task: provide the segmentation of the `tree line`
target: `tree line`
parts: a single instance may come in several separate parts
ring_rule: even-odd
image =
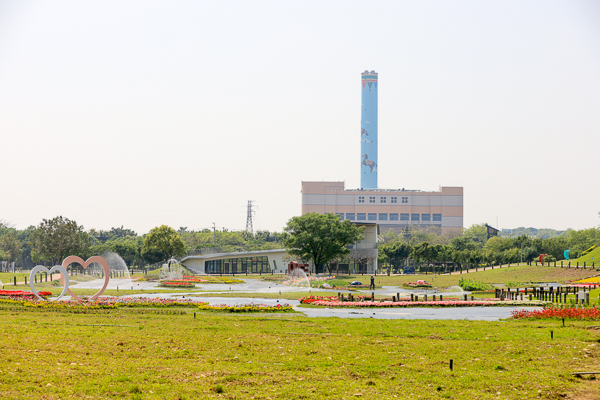
[[[222,252],[265,250],[286,247],[292,256],[326,265],[328,269],[351,258],[358,264],[370,262],[368,254],[364,255],[359,251],[350,252],[347,247],[360,240],[361,230],[348,223],[343,224],[333,215],[320,215],[312,213],[291,218],[283,232],[260,231],[253,233],[242,231],[214,230],[188,231],[186,227],[181,227],[177,230],[164,225],[153,229],[147,234],[139,235],[134,231],[123,227],[114,227],[107,231],[94,229],[86,230],[75,221],[59,216],[23,230],[14,229],[10,223],[0,220],[0,260],[14,262],[20,268],[27,269],[36,264],[54,265],[69,255],[77,255],[85,259],[108,251],[119,254],[129,266],[142,266],[156,263],[185,254],[189,250],[216,248]],[[488,238],[485,224],[476,224],[462,230],[462,235],[442,235],[437,229],[423,230],[387,231],[378,237],[378,264],[383,267],[402,268],[409,259],[418,263],[466,264],[531,262],[542,254],[547,254],[547,261],[561,260],[565,250],[570,249],[570,258],[576,258],[592,246],[600,243],[600,229],[569,230],[550,238],[531,237],[526,235]]]
[[[37,264],[54,265],[61,262],[68,255],[77,255],[84,259],[107,252],[113,252],[119,254],[128,266],[143,266],[160,262],[170,258],[184,255],[188,250],[208,248],[218,248],[224,251],[246,251],[270,249],[282,245],[278,239],[279,234],[266,231],[259,231],[253,234],[248,232],[230,232],[225,229],[219,230],[188,231],[186,227],[181,227],[177,230],[164,225],[153,229],[146,234],[138,235],[135,231],[122,227],[114,227],[109,230],[86,229],[73,220],[59,216],[48,220],[44,219],[39,225],[22,230],[16,229],[8,222],[0,220],[0,261],[15,262],[17,268],[28,269]]]
[[[504,237],[493,236],[488,239],[485,224],[476,224],[463,230],[463,235],[454,237],[440,234],[434,231],[403,232],[399,233],[390,231],[380,236],[379,255],[378,264],[398,268],[403,267],[408,259],[418,263],[451,263],[461,266],[465,264],[477,265],[482,263],[499,264],[526,262],[531,262],[539,258],[541,254],[546,254],[545,260],[550,262],[564,259],[564,250],[570,250],[570,259],[577,258],[590,247],[600,243],[600,228],[595,228],[563,231],[560,235],[550,238],[531,237],[524,235]]]

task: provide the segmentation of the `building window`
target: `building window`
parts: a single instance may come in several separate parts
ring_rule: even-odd
[[[397,197],[391,197],[391,203],[397,203]]]
[[[402,203],[406,204],[407,202],[408,204],[408,197],[402,197]]]
[[[411,221],[419,221],[420,219],[420,214],[416,214],[414,213],[412,214],[411,215]]]
[[[397,221],[398,219],[398,214],[396,213],[390,213],[390,220]]]
[[[407,213],[401,213],[400,216],[400,220],[403,221],[408,221],[409,219],[409,214]]]
[[[357,213],[357,220],[366,220],[366,213]]]
[[[336,213],[336,215],[338,215],[342,221],[344,218],[344,214],[342,213]]]
[[[349,220],[355,220],[355,213],[346,213],[346,219]]]
[[[381,203],[386,203],[386,197],[381,197],[380,200]]]
[[[430,214],[421,214],[421,220],[425,222],[431,221],[430,216]]]
[[[433,214],[433,221],[442,221],[442,214]]]
[[[364,196],[359,196],[358,198],[358,202],[360,203],[364,203]]]
[[[371,203],[375,203],[375,198],[374,196],[370,196],[369,198],[369,202]]]
[[[379,220],[383,220],[382,221],[388,220],[388,214],[386,213],[379,213]],[[396,217],[397,219],[397,215],[396,213]]]
[[[375,213],[368,213],[368,220],[373,220],[371,221],[377,220],[377,214]]]

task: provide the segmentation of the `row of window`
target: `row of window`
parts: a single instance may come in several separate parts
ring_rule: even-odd
[[[351,221],[355,220],[360,221],[366,220],[373,221],[385,221],[389,220],[394,221],[419,221],[428,222],[433,221],[435,222],[442,221],[442,214],[425,214],[411,213],[413,214],[405,213],[344,213],[337,213],[342,220],[346,219]]]
[[[264,256],[260,256],[256,257],[245,257],[214,260],[205,260],[205,273],[210,274],[218,274],[223,273],[227,274],[254,273],[266,273],[271,272],[269,266],[268,257]]]
[[[398,203],[398,197],[396,196],[391,196],[390,198],[390,202],[393,203]],[[379,199],[380,203],[387,203],[387,197],[382,195]],[[374,196],[369,196],[369,203],[376,203],[376,197]],[[361,203],[365,203],[365,196],[358,196],[358,202]],[[408,203],[408,197],[401,197],[401,201],[404,205]]]

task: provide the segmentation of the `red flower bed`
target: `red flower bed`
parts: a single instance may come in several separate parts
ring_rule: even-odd
[[[193,282],[207,282],[207,280],[206,279],[202,279],[194,276],[183,276],[183,279],[180,281]]]
[[[34,293],[29,291],[15,290],[0,290],[0,297],[5,297],[23,299],[32,299],[37,298]],[[47,291],[38,291],[38,295],[45,298],[53,294]]]
[[[312,303],[316,301],[326,300],[331,301],[338,301],[337,296],[314,296],[310,295],[312,296],[300,298],[299,301],[302,304],[308,304]]]
[[[555,318],[559,319],[561,318],[584,319],[600,319],[600,309],[596,308],[553,308],[546,308],[542,310],[528,310],[512,311],[511,313],[513,318],[518,319],[538,319]]]

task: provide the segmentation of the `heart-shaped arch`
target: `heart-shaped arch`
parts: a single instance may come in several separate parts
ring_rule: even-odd
[[[61,280],[63,283],[63,290],[56,300],[60,299],[65,293],[68,289],[69,281],[68,274],[66,268],[61,265],[56,265],[50,269],[49,269],[42,265],[37,265],[31,270],[30,275],[30,287],[33,294],[41,300],[45,300],[41,297],[40,297],[34,285],[34,278],[37,272],[47,272],[50,276],[53,271],[59,271],[61,274]]]
[[[62,267],[66,270],[69,264],[73,263],[77,263],[81,265],[85,269],[91,264],[95,262],[100,264],[104,271],[104,284],[102,288],[95,294],[88,299],[90,300],[94,300],[98,298],[105,290],[108,284],[110,277],[110,272],[109,267],[107,261],[103,257],[99,256],[95,256],[91,257],[85,261],[81,258],[77,256],[70,256],[62,261]],[[80,297],[76,295],[67,287],[67,291],[73,299],[81,301],[83,300]]]

